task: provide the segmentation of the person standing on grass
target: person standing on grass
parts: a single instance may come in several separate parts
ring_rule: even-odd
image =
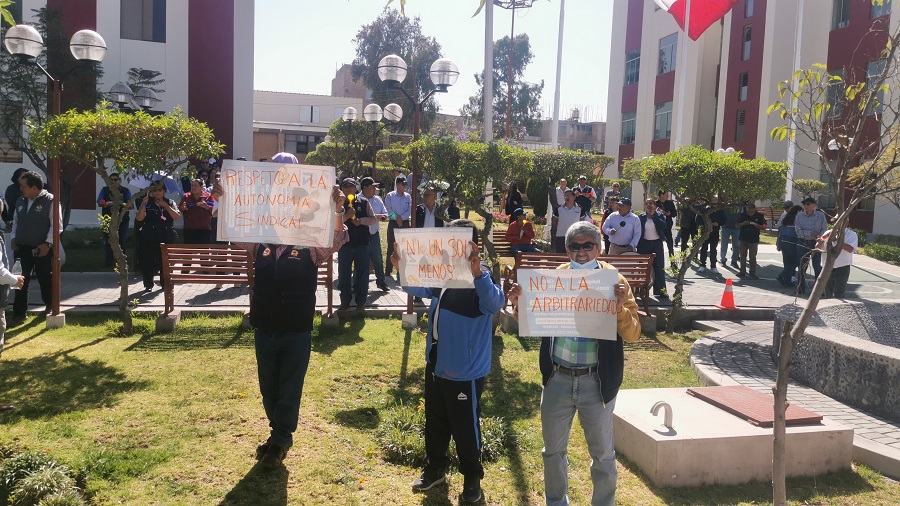
[[[11,272],[13,260],[8,255],[4,238],[2,233],[0,233],[0,357],[4,348],[5,341],[6,319],[5,315],[8,302],[8,296],[10,287],[21,288],[24,284],[25,279],[23,275],[18,275]],[[14,409],[14,406],[6,404],[0,404],[0,412],[8,411]],[[0,211],[5,212],[7,207],[2,199],[0,199]]]
[[[834,263],[831,273],[824,290],[824,298],[837,298],[842,299],[845,297],[846,289],[854,254],[858,247],[858,234],[848,227],[844,229],[844,235],[842,248]],[[823,252],[828,240],[834,229],[827,231],[817,242],[817,249]]]
[[[272,244],[239,243],[238,246],[250,251],[254,258],[254,288],[250,302],[250,321],[254,329],[254,341],[260,392],[270,431],[268,439],[256,448],[256,457],[262,467],[272,469],[280,468],[293,441],[293,434],[297,429],[302,392],[311,354],[311,335],[315,314],[318,267],[331,258],[349,238],[343,219],[345,215],[344,195],[336,185],[332,193],[335,216],[333,244],[331,248],[307,247]],[[297,163],[285,160],[294,155],[278,153],[271,161],[279,163]],[[221,200],[224,191],[218,180],[214,185],[213,196]]]
[[[422,475],[411,484],[416,491],[426,491],[445,481],[449,461],[447,454],[451,435],[456,443],[460,471],[465,478],[461,502],[476,503],[482,500],[481,480],[485,476],[481,460],[482,446],[479,418],[481,414],[480,400],[484,387],[485,376],[490,372],[493,328],[492,317],[506,305],[503,292],[490,275],[490,267],[482,261],[477,244],[477,233],[474,223],[468,220],[456,220],[449,223],[449,227],[472,227],[472,240],[470,244],[469,266],[474,279],[474,287],[445,289],[403,286],[403,290],[414,296],[430,298],[426,344],[426,361],[424,395],[425,401],[425,463]],[[391,257],[391,262],[396,268],[401,260],[396,247]]]
[[[543,389],[540,403],[543,449],[545,500],[548,505],[570,505],[568,494],[568,466],[567,451],[573,419],[577,412],[591,457],[590,472],[593,488],[591,504],[595,506],[614,506],[617,474],[613,432],[613,415],[617,394],[623,380],[624,364],[624,341],[633,342],[639,340],[641,329],[638,314],[639,308],[628,283],[620,273],[614,290],[619,310],[616,318],[617,337],[616,341],[595,339],[588,336],[580,337],[542,338],[539,355],[539,365],[542,377]],[[571,262],[562,264],[559,269],[615,269],[610,264],[597,261],[600,245],[600,234],[597,228],[588,222],[579,222],[570,227],[566,236],[567,252]],[[514,307],[514,316],[518,319],[522,287],[514,283],[506,295]]]
[[[739,216],[737,225],[740,229],[740,272],[736,275],[740,278],[760,279],[757,273],[757,264],[756,260],[760,238],[760,231],[766,228],[766,219],[757,209],[755,204],[751,203],[746,206],[746,211]],[[749,276],[748,274],[747,265],[749,261]]]

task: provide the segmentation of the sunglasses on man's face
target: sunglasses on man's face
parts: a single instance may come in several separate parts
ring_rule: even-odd
[[[591,242],[586,242],[582,243],[570,243],[567,248],[572,252],[577,252],[581,250],[588,251],[592,251],[595,247],[597,243]]]

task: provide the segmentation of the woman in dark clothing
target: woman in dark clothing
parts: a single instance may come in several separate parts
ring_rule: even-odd
[[[460,219],[460,210],[458,206],[457,199],[451,197],[450,200],[449,206],[447,210],[447,214],[451,221],[454,220]]]
[[[8,228],[11,226],[16,208],[17,199],[22,196],[22,193],[19,181],[20,176],[28,171],[24,167],[16,169],[11,178],[12,184],[8,186],[5,192],[4,199],[7,204],[2,213],[2,218]]]
[[[149,292],[153,287],[153,278],[159,271],[161,278],[161,284],[165,285],[165,281],[162,272],[160,243],[170,244],[175,242],[177,238],[173,225],[181,216],[174,201],[164,197],[164,187],[157,186],[152,188],[139,207],[135,221],[142,224],[140,237],[141,259],[141,267],[143,274],[143,281],[145,289]]]
[[[523,199],[518,189],[517,183],[511,183],[505,201],[504,213],[509,216],[511,216],[514,210],[520,208],[524,208],[524,204]]]
[[[784,269],[776,276],[776,280],[783,286],[787,287],[794,286],[793,279],[796,274],[796,270],[800,262],[800,257],[802,254],[799,248],[800,244],[795,228],[795,222],[796,216],[804,209],[799,205],[795,205],[788,210],[786,215],[782,220],[779,229],[776,244],[777,249],[782,253]]]

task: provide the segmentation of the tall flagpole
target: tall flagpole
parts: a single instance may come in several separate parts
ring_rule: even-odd
[[[793,180],[796,161],[797,141],[795,137],[790,137],[789,141],[787,158],[788,166],[788,173],[786,183],[786,200],[791,200],[793,192]],[[805,4],[805,0],[798,1],[798,10],[797,14],[798,20],[797,35],[794,46],[794,70],[800,70],[803,29],[803,17]],[[794,131],[796,124],[793,114],[790,119],[790,125],[791,131]],[[796,105],[797,99],[795,97],[792,101],[792,110]]]
[[[676,64],[679,76],[679,89],[677,109],[677,115],[678,121],[676,125],[676,133],[671,150],[675,150],[681,147],[683,143],[684,130],[685,124],[684,111],[685,109],[684,104],[686,93],[687,63],[688,57],[688,48],[690,20],[691,0],[686,0],[683,46],[682,51],[683,53],[680,64]]]
[[[565,0],[560,0],[560,7],[557,60],[555,89],[554,98],[554,114],[552,126],[551,141],[551,148],[555,150],[558,146],[559,120],[560,85],[561,77],[562,52],[564,27],[564,8]]]
[[[485,38],[484,61],[484,73],[483,110],[484,114],[483,129],[483,142],[490,143],[493,139],[493,51],[494,47],[493,34],[493,0],[487,0],[485,3]]]

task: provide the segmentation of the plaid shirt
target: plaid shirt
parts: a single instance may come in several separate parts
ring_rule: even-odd
[[[596,339],[573,337],[560,337],[554,339],[553,356],[553,362],[558,365],[570,368],[584,368],[593,367],[598,364],[598,344]]]

